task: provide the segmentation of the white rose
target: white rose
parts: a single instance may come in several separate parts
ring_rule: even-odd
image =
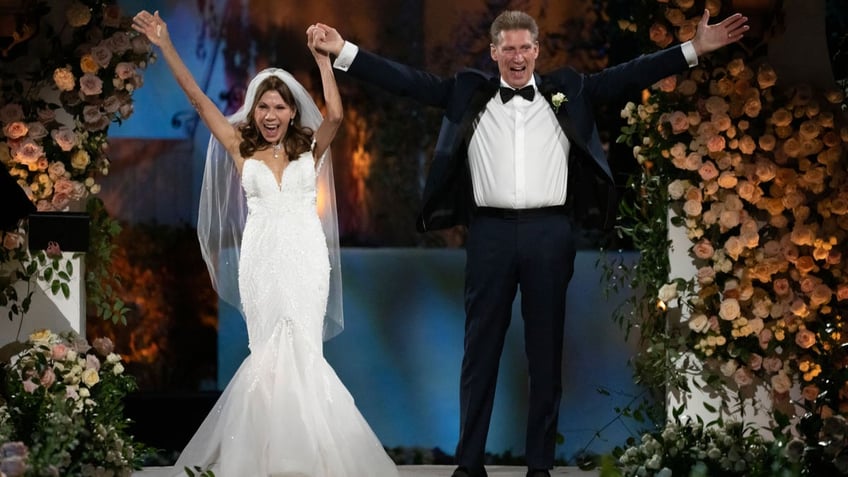
[[[676,283],[668,283],[663,285],[658,292],[658,299],[667,304],[672,300],[678,296]]]

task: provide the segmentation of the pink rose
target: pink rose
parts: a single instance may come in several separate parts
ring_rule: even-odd
[[[93,96],[100,95],[103,91],[103,82],[97,75],[90,73],[85,73],[80,79],[80,89],[81,93],[87,96]]]
[[[106,43],[111,50],[112,51],[119,54],[122,54],[132,48],[132,46],[129,35],[125,32],[121,31],[114,34],[108,39],[107,38]]]
[[[698,169],[698,173],[702,179],[702,180],[707,181],[714,179],[719,176],[719,171],[713,163],[712,161],[704,161],[702,165]]]
[[[121,62],[116,65],[115,70],[116,75],[119,79],[124,80],[130,79],[134,76],[135,72],[135,65],[131,63],[125,62]]]
[[[55,373],[52,368],[47,368],[44,372],[41,377],[40,382],[43,387],[48,388],[55,382],[56,378]]]
[[[18,139],[27,135],[29,129],[26,124],[20,121],[15,121],[5,125],[3,128],[3,132],[5,136],[9,139],[13,140]]]
[[[706,260],[712,258],[714,254],[714,248],[709,240],[703,239],[693,246],[693,252],[697,258]]]
[[[51,355],[52,359],[59,361],[64,360],[68,352],[67,346],[61,343],[53,345],[51,351]]]
[[[808,349],[814,345],[816,341],[816,335],[812,332],[806,329],[801,329],[796,333],[795,340],[796,344],[800,347],[804,349]]]
[[[99,360],[96,356],[92,354],[88,354],[86,357],[86,362],[85,369],[93,369],[96,371],[100,371],[101,364]]]
[[[24,391],[31,394],[35,392],[35,390],[40,386],[32,381],[33,380],[28,379],[28,380],[23,381],[23,387]]]
[[[726,148],[726,141],[724,137],[717,134],[712,136],[707,140],[706,144],[708,151],[712,153],[721,151]]]
[[[107,337],[101,337],[95,339],[92,344],[94,348],[100,356],[106,356],[114,351],[114,346],[112,341]]]
[[[781,359],[774,356],[770,356],[763,359],[762,367],[769,373],[775,373],[782,369],[783,365]]]
[[[778,296],[786,296],[790,292],[790,288],[789,281],[785,278],[779,278],[774,281],[772,285],[775,292]]]
[[[105,44],[101,43],[91,49],[91,56],[100,67],[103,68],[107,67],[110,63],[113,55],[111,49],[106,46]]]
[[[679,134],[684,132],[688,130],[689,126],[689,122],[688,118],[686,114],[680,111],[675,111],[671,113],[668,119],[671,124],[673,134]]]
[[[58,243],[54,241],[49,241],[46,250],[45,248],[45,253],[47,257],[52,258],[61,258],[62,254],[61,249]]]

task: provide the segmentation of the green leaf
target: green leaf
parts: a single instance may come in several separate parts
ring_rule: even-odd
[[[68,284],[66,283],[62,283],[61,285],[61,289],[64,297],[67,299],[70,297],[70,288]]]

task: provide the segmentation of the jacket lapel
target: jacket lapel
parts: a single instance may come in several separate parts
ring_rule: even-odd
[[[557,85],[543,77],[536,75],[539,92],[549,104],[566,136],[572,144],[591,157],[588,147],[573,126],[568,113],[568,101],[563,102],[558,108],[553,104],[553,96],[560,92],[564,93],[564,88],[558,88]]]

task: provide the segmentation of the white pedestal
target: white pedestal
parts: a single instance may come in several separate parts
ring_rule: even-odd
[[[19,341],[24,343],[32,332],[46,328],[56,332],[74,331],[82,335],[85,335],[85,319],[86,313],[84,269],[85,261],[83,255],[72,259],[74,253],[65,252],[62,259],[71,261],[73,268],[73,272],[69,283],[70,291],[69,297],[65,298],[63,294],[54,295],[50,289],[50,283],[40,280],[35,281],[28,284],[33,292],[32,301],[28,312],[22,317],[18,314],[9,321],[9,308],[0,306],[0,349]],[[27,295],[27,283],[18,281],[15,285],[20,301]]]
[[[686,392],[676,389],[668,389],[666,393],[666,406],[668,419],[673,419],[675,411],[682,406],[682,413],[679,417],[682,421],[702,419],[706,423],[721,418],[726,422],[731,421],[750,423],[760,430],[764,438],[771,438],[772,419],[775,411],[772,396],[767,387],[755,380],[754,384],[740,395],[730,380],[726,381],[729,385],[722,389],[717,389],[706,384],[702,376],[703,362],[693,352],[684,352],[676,362],[679,369],[685,371],[690,391]],[[681,278],[688,280],[695,277],[697,271],[688,252],[693,243],[687,236],[685,227],[674,226],[669,219],[668,228],[671,245],[669,252],[670,268],[670,279]],[[670,310],[669,326],[686,328],[689,316],[685,308],[677,308]],[[797,400],[800,396],[800,389],[796,386],[790,390],[791,400]],[[785,413],[792,411],[791,409],[780,409]],[[669,218],[675,213],[669,210]]]

